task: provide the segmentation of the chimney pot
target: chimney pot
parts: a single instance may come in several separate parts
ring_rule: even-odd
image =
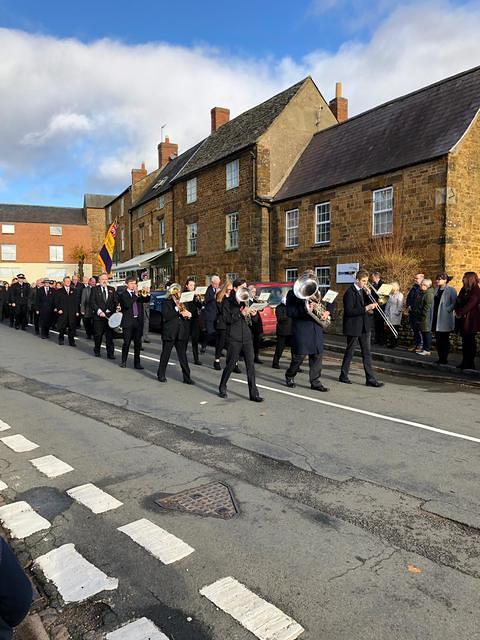
[[[337,99],[342,97],[342,83],[340,82],[336,82],[336,97]]]
[[[211,133],[213,133],[219,129],[223,125],[229,122],[230,116],[230,110],[226,108],[219,107],[215,107],[211,109]]]
[[[170,142],[169,136],[166,136],[165,141],[158,144],[158,148],[159,168],[161,169],[168,164],[170,160],[178,155],[178,145]]]
[[[143,162],[141,163],[141,167],[140,169],[136,168],[132,169],[131,174],[132,181],[132,185],[136,184],[138,182],[147,176],[147,171],[145,167],[145,163]]]
[[[329,107],[333,114],[336,118],[339,123],[341,123],[348,120],[348,99],[342,96],[342,83],[337,81],[335,92],[335,98],[329,102]]]

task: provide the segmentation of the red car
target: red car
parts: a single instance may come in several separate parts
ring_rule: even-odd
[[[288,291],[293,287],[293,282],[271,282],[269,283],[254,283],[257,290],[257,298],[262,293],[268,292],[270,295],[268,299],[268,306],[260,312],[263,326],[263,336],[276,336],[276,320],[275,307],[281,302],[283,297],[287,295]]]

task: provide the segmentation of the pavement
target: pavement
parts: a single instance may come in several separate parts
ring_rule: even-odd
[[[310,389],[306,374],[298,376],[298,388],[289,391],[283,384],[284,373],[263,365],[256,368],[264,404],[250,403],[243,373],[230,380],[228,400],[216,397],[219,375],[212,367],[212,353],[203,355],[204,367],[191,366],[195,387],[184,386],[173,354],[167,384],[158,383],[155,376],[160,346],[156,335],[141,356],[145,371],[121,370],[118,363],[91,357],[92,345],[80,335],[75,349],[0,326],[0,420],[10,427],[0,437],[21,434],[39,447],[16,453],[0,441],[0,478],[8,487],[2,493],[7,503],[24,501],[52,526],[13,542],[21,557],[33,561],[70,543],[93,566],[119,582],[115,588],[98,592],[84,601],[65,603],[60,586],[37,566],[34,571],[40,590],[56,613],[55,627],[64,625],[72,638],[99,638],[136,619],[147,617],[170,639],[246,640],[250,638],[359,639],[480,638],[478,609],[480,520],[478,390],[470,379],[416,377],[410,364],[383,371],[383,389],[366,388],[359,362],[352,367],[352,386],[337,383],[339,361],[333,352],[325,357],[323,380],[331,392],[319,395]],[[262,600],[266,615],[270,604],[305,630],[298,635],[254,635],[239,608],[235,618],[199,592],[226,576],[234,578]],[[239,514],[228,520],[160,509],[153,500],[212,482],[222,482],[231,489]],[[164,563],[118,528],[145,518],[195,550],[171,564]],[[97,514],[71,498],[67,491],[90,482],[123,504]],[[57,477],[45,477],[29,460],[52,454],[74,469]],[[244,614],[255,599],[250,594]]]

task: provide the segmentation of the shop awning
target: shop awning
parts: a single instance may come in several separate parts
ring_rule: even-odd
[[[164,255],[171,252],[172,248],[166,248],[160,250],[138,255],[127,261],[112,266],[112,272],[129,271],[135,271],[141,268],[147,267],[151,265]]]

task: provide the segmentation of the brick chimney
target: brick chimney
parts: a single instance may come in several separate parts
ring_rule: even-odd
[[[215,107],[211,109],[211,133],[213,133],[219,129],[220,127],[228,122],[230,118],[230,110],[226,108],[219,107]]]
[[[139,169],[132,169],[131,174],[132,181],[132,185],[136,184],[138,182],[147,176],[147,171],[145,167],[145,163],[143,161],[141,164],[141,168]]]
[[[157,149],[158,147],[159,168],[162,169],[172,159],[178,155],[178,145],[170,142],[168,135],[163,142],[159,143]]]
[[[330,101],[329,106],[333,114],[340,123],[348,120],[348,99],[342,97],[342,83],[337,81],[336,86],[336,95],[334,99]]]

